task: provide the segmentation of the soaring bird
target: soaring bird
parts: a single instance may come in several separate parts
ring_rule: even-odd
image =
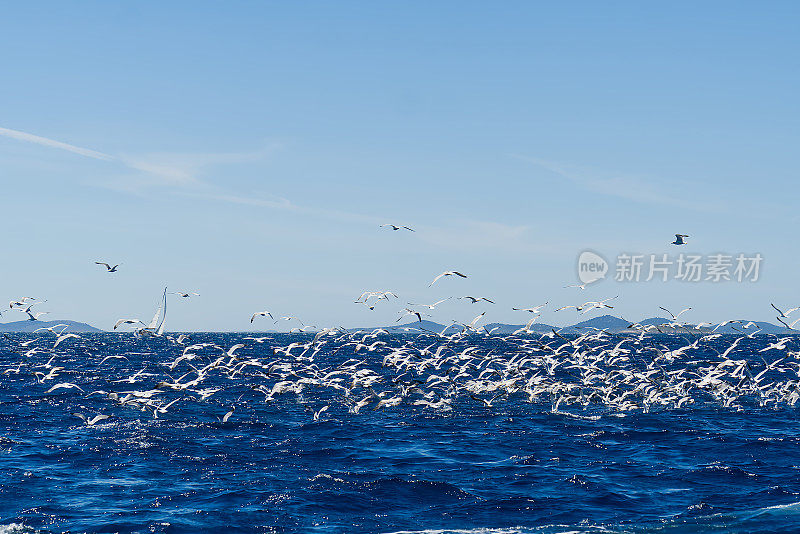
[[[463,296],[465,297],[459,297],[459,299],[468,299],[470,300],[472,304],[474,304],[480,301],[486,301],[486,302],[494,304],[494,301],[491,300],[487,298],[483,297]]]
[[[582,284],[576,284],[564,286],[564,288],[576,287],[582,290],[586,289],[586,285],[587,286],[596,282],[602,279],[603,278],[597,278],[590,280]]]
[[[467,275],[461,273],[456,271],[446,271],[436,277],[429,285],[430,288],[436,281],[437,281],[441,278],[447,276],[454,276],[452,275],[458,276],[463,278],[467,278]]]
[[[773,304],[771,302],[771,305],[775,310],[779,312],[781,318],[786,318],[792,313],[800,309],[800,307],[797,307],[786,310],[785,312],[780,309]]]
[[[137,319],[119,319],[115,324],[112,330],[116,330],[120,325],[125,324],[134,324],[141,323],[143,326],[144,324],[141,320]]]
[[[674,242],[670,243],[676,245],[683,245],[687,243],[683,239],[689,237],[688,235],[680,234],[675,234],[676,238]]]
[[[274,320],[274,318],[270,312],[268,311],[260,311],[262,312],[257,312],[252,315],[250,320],[251,324],[253,323],[255,318],[259,316],[268,316],[272,319]]]
[[[103,262],[97,262],[96,260],[95,264],[105,266],[107,270],[107,272],[111,273],[112,272],[117,272],[117,268],[119,267],[119,264],[115,265],[112,267],[109,263]]]
[[[519,311],[524,311],[532,313],[540,313],[541,308],[545,307],[549,302],[549,301],[543,304],[530,308],[516,308],[512,307],[512,310]]]
[[[405,308],[405,311],[402,316],[395,321],[398,322],[404,317],[407,315],[415,315],[418,319],[419,323],[420,322],[422,321],[422,317],[420,313],[420,312],[412,310],[408,308]]]
[[[421,304],[409,303],[409,305],[421,306],[426,307],[432,310],[438,305],[450,299],[452,297],[448,297],[448,298],[443,299],[436,302],[432,304]]]
[[[39,312],[34,314],[30,312],[30,308],[29,308],[25,310],[25,313],[28,314],[29,318],[28,320],[31,321],[37,321],[40,316],[50,313],[51,312]]]
[[[80,418],[84,421],[87,426],[92,426],[98,422],[109,418],[111,416],[102,414],[94,416],[95,417],[89,418],[83,414],[77,413],[71,414]]]
[[[674,314],[666,308],[659,306],[660,309],[665,311],[671,315],[673,321],[677,321],[678,317],[684,313],[692,309],[691,307],[684,309],[677,314]]]
[[[379,227],[390,227],[392,230],[396,231],[400,229],[405,229],[412,232],[416,231],[407,226],[400,226],[392,224],[381,224],[383,225],[379,225]]]

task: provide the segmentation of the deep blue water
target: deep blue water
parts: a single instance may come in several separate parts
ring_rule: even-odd
[[[658,370],[643,378],[622,373],[599,380],[571,363],[613,347],[621,338],[593,341],[555,356],[565,362],[551,373],[539,361],[514,362],[522,354],[543,355],[552,350],[525,341],[476,338],[447,342],[429,338],[379,336],[387,344],[370,351],[330,336],[301,356],[304,347],[274,353],[292,342],[310,343],[311,335],[274,335],[260,344],[236,334],[194,334],[183,346],[164,338],[139,339],[127,334],[82,334],[53,348],[55,337],[47,334],[20,348],[32,335],[14,334],[0,341],[0,388],[0,531],[89,532],[566,532],[800,532],[800,425],[791,392],[797,390],[796,339],[785,348],[758,353],[775,338],[744,339],[729,355],[750,362],[738,375],[731,364],[725,384],[702,384],[703,369],[722,361],[719,354],[736,338],[725,336],[652,364],[650,345],[663,351],[685,345],[685,337],[663,336],[629,344],[629,361],[606,362],[597,369]],[[484,387],[517,377],[544,379],[544,384],[581,384],[555,406],[558,392],[532,398],[514,386],[474,394],[465,387],[483,373]],[[694,380],[683,385],[688,400],[618,409],[625,402],[688,376]],[[151,390],[161,381],[188,383],[204,367],[223,357],[230,369],[210,368],[201,383],[179,391],[163,386],[140,406],[120,403],[126,392]],[[399,346],[412,353],[430,347],[414,358],[415,368],[387,364],[384,358]],[[633,392],[613,404],[589,395],[607,384]],[[189,345],[201,341],[218,345],[189,351],[197,356],[166,368]],[[302,384],[302,391],[277,394],[267,402],[268,392],[278,383]],[[314,384],[328,373],[344,369],[336,386]],[[111,416],[90,426],[72,413]],[[406,387],[399,404],[377,407],[378,399],[389,399]],[[224,354],[235,343],[245,343],[233,361]],[[449,400],[440,410],[413,402]],[[785,355],[786,359],[754,380],[767,364]],[[75,383],[78,388],[47,389],[61,382]],[[154,409],[176,399],[176,403],[154,417]],[[376,393],[356,414],[354,404]],[[113,382],[143,370],[132,382]],[[58,376],[40,381],[54,366]],[[315,422],[313,412],[328,405]],[[100,361],[111,354],[128,358]],[[23,355],[36,346],[44,352]],[[234,407],[226,423],[220,421]]]

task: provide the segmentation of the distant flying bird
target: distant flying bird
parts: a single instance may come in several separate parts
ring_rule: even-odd
[[[470,300],[472,304],[474,304],[480,301],[486,301],[486,302],[494,304],[494,301],[491,300],[487,298],[483,297],[463,296],[465,297],[459,297],[459,299],[468,299]]]
[[[86,418],[88,417],[84,415],[79,413],[73,413],[72,415],[80,418],[84,421],[87,426],[93,426],[98,422],[109,418],[111,416],[102,414],[91,418]]]
[[[771,305],[774,309],[780,313],[780,317],[785,318],[787,318],[790,314],[799,309],[800,309],[800,307],[797,307],[789,309],[785,312],[781,310],[773,304],[771,302]]]
[[[329,405],[325,405],[318,410],[313,410],[313,408],[307,408],[307,410],[313,414],[313,421],[319,421],[320,419],[321,414],[329,409]]]
[[[600,278],[597,278],[590,280],[582,284],[576,284],[564,286],[564,288],[566,288],[575,287],[580,289],[583,290],[589,285],[598,281],[602,279]]]
[[[454,276],[452,275],[458,276],[463,278],[467,278],[467,275],[465,275],[459,272],[455,271],[446,271],[436,277],[429,285],[429,287],[430,287],[437,281],[441,278],[447,276]]]
[[[512,306],[512,310],[519,311],[524,311],[532,313],[540,313],[541,308],[545,307],[549,302],[549,301],[543,304],[530,308],[513,308]]]
[[[436,302],[432,304],[421,304],[409,303],[409,305],[421,306],[426,307],[432,310],[439,304],[440,304],[450,299],[452,297],[448,297],[448,298],[443,299]]]
[[[676,245],[683,245],[687,243],[683,239],[689,237],[688,235],[680,234],[675,234],[676,238],[674,242],[670,243]]]
[[[197,293],[193,292],[187,292],[189,293],[183,292],[174,292],[173,294],[179,295],[180,296],[184,298],[188,298],[191,296],[201,296]]]
[[[392,224],[383,224],[378,227],[389,227],[393,230],[396,231],[400,229],[406,229],[406,230],[414,232],[415,230],[407,226],[399,226]]]
[[[687,311],[691,310],[692,308],[691,307],[684,309],[677,314],[674,314],[666,308],[659,306],[660,309],[665,311],[670,314],[671,317],[673,321],[677,321],[678,317]]]
[[[406,315],[415,315],[418,319],[419,323],[420,322],[422,321],[422,317],[420,313],[420,312],[412,310],[408,308],[405,308],[405,313],[403,313],[399,319],[395,322],[398,322],[403,319]]]
[[[47,327],[38,328],[32,332],[37,333],[45,330],[50,332],[51,333],[59,335],[65,331],[68,327],[69,329],[69,325],[65,324],[58,324]],[[64,328],[59,332],[55,332],[55,329],[62,327]]]
[[[262,312],[257,312],[252,315],[250,322],[253,323],[255,318],[259,316],[268,316],[272,319],[274,320],[274,318],[269,311],[260,311]]]
[[[116,330],[120,325],[125,324],[132,324],[141,323],[143,326],[144,324],[141,320],[137,319],[119,319],[115,324],[112,330]]]
[[[54,385],[44,393],[50,393],[58,389],[68,389],[75,388],[81,391],[85,391],[80,387],[73,383],[64,382]]]
[[[23,297],[19,300],[15,301],[10,301],[9,304],[9,308],[12,309],[16,307],[23,307],[28,306],[27,301],[30,300],[35,300],[34,298],[30,297]]]
[[[28,320],[31,321],[37,321],[40,316],[50,313],[51,312],[39,312],[35,314],[32,314],[29,310],[31,309],[29,308],[25,310],[25,313],[28,314],[29,318]]]
[[[95,264],[105,266],[107,270],[107,272],[111,273],[112,272],[117,272],[117,268],[119,267],[119,264],[113,266],[113,268],[110,264],[103,262],[97,262],[96,260]]]
[[[219,419],[221,423],[227,423],[229,419],[233,414],[235,409],[234,405],[222,418]]]
[[[79,338],[81,337],[77,335],[72,333],[66,333],[68,334],[63,334],[58,337],[56,342],[53,347],[54,350],[62,341],[63,341],[70,338]]]

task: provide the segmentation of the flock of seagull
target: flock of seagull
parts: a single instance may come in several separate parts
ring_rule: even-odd
[[[342,328],[320,328],[312,332],[295,316],[274,317],[269,310],[252,313],[250,324],[262,317],[274,320],[297,320],[303,327],[261,337],[229,334],[157,335],[137,319],[121,319],[113,326],[134,325],[133,333],[76,335],[61,324],[38,329],[35,334],[5,334],[0,349],[3,381],[14,380],[21,397],[48,398],[62,396],[76,419],[90,427],[138,411],[154,419],[179,418],[186,407],[206,407],[212,421],[228,423],[259,407],[286,407],[286,403],[302,405],[311,421],[337,417],[349,417],[369,411],[408,409],[444,414],[461,407],[501,411],[504,403],[529,403],[541,410],[573,417],[595,419],[607,414],[704,406],[731,408],[793,406],[800,400],[800,345],[795,337],[757,336],[754,322],[742,325],[741,335],[729,336],[678,321],[689,308],[670,314],[670,333],[663,334],[655,325],[630,324],[631,334],[613,334],[598,328],[576,335],[531,330],[547,303],[513,310],[532,314],[527,325],[508,335],[479,325],[485,311],[468,323],[455,323],[441,332],[425,329],[420,311],[404,307],[401,317],[416,316],[420,325],[404,327],[402,336],[381,328],[353,331]],[[365,291],[354,302],[373,308],[379,302],[392,302],[399,297],[391,291]],[[611,307],[612,298],[559,308],[584,312]],[[23,311],[36,320],[31,308],[40,303],[28,296],[9,302],[9,309]],[[434,278],[429,287],[444,277],[467,278],[460,271],[445,271]],[[494,302],[486,297],[463,296],[469,303]],[[433,309],[454,296],[429,304],[409,304]],[[783,311],[772,304],[785,320],[800,307]],[[113,273],[119,265],[97,262]],[[197,293],[177,292],[184,299]],[[390,225],[393,230],[412,228]]]
[[[24,335],[7,336],[2,358],[5,380],[16,378],[20,395],[33,398],[66,397],[74,416],[90,427],[128,413],[142,412],[153,419],[180,417],[182,407],[204,405],[211,420],[224,423],[257,406],[285,409],[286,402],[303,405],[313,422],[325,417],[347,417],[370,411],[408,408],[442,414],[471,403],[477,409],[502,410],[502,403],[531,403],[541,410],[589,420],[633,410],[647,411],[710,405],[738,409],[750,406],[794,406],[800,398],[800,352],[795,337],[774,338],[705,334],[689,339],[683,334],[656,334],[641,328],[636,335],[613,335],[601,330],[568,337],[555,331],[534,336],[523,334],[498,335],[472,325],[453,333],[420,331],[396,336],[383,329],[355,331],[327,328],[314,334],[290,335],[238,336],[230,346],[219,345],[218,340],[194,342],[187,334],[143,341],[124,335],[58,333],[54,328],[32,337]],[[100,413],[87,413],[89,400],[101,402]],[[142,353],[143,344],[153,350]]]

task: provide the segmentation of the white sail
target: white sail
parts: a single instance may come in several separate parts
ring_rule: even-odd
[[[161,318],[157,328],[156,335],[162,335],[164,331],[165,325],[166,314],[167,306],[167,288],[165,287],[163,298],[163,303],[158,312],[162,312]]]
[[[159,319],[162,312],[162,308],[160,306],[156,311],[151,321],[147,326],[146,328],[151,330],[155,330],[157,328]]]
[[[141,334],[158,335],[163,334],[165,324],[167,296],[167,288],[165,288],[163,295],[161,304],[156,311],[150,323],[139,331]]]

